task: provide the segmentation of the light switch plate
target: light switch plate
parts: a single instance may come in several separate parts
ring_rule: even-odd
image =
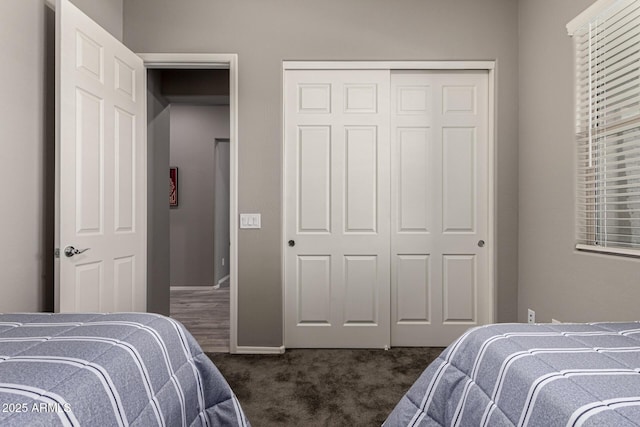
[[[249,214],[240,214],[240,229],[261,229],[261,214],[257,213],[251,213]]]

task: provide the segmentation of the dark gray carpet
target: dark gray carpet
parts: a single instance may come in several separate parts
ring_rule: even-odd
[[[406,391],[430,362],[440,354],[443,348],[394,348],[389,351],[377,350],[289,350],[284,355],[235,355],[216,353],[207,353],[225,377],[236,394],[249,420],[254,427],[271,426],[380,426]]]

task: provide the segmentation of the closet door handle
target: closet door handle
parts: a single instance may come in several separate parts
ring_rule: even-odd
[[[294,247],[295,245],[295,241],[293,240],[289,240],[288,242],[288,246],[290,247]]]
[[[478,242],[478,246],[482,248],[483,247],[485,246],[485,241],[483,240],[479,240]]]

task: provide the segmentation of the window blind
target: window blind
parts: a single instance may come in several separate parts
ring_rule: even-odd
[[[590,17],[573,31],[575,50],[576,84],[577,197],[576,204],[576,234],[577,248],[635,255],[640,255],[640,0],[607,1],[607,7]]]

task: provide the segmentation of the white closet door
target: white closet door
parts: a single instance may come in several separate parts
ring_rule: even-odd
[[[390,335],[390,255],[389,70],[286,70],[285,75],[285,237],[293,246],[285,246],[285,347],[325,347],[382,348],[389,345]]]
[[[146,311],[146,201],[145,80],[142,60],[67,0],[58,0],[56,8],[57,22],[57,123],[58,133],[57,148],[59,175],[59,232],[57,242],[61,250],[56,288],[56,310],[65,312]]]
[[[489,287],[487,246],[493,244],[488,239],[488,73],[481,71],[452,71],[440,72],[418,71],[394,71],[391,75],[391,144],[392,210],[391,214],[392,346],[447,346],[471,326],[491,322],[487,299],[491,295]]]

